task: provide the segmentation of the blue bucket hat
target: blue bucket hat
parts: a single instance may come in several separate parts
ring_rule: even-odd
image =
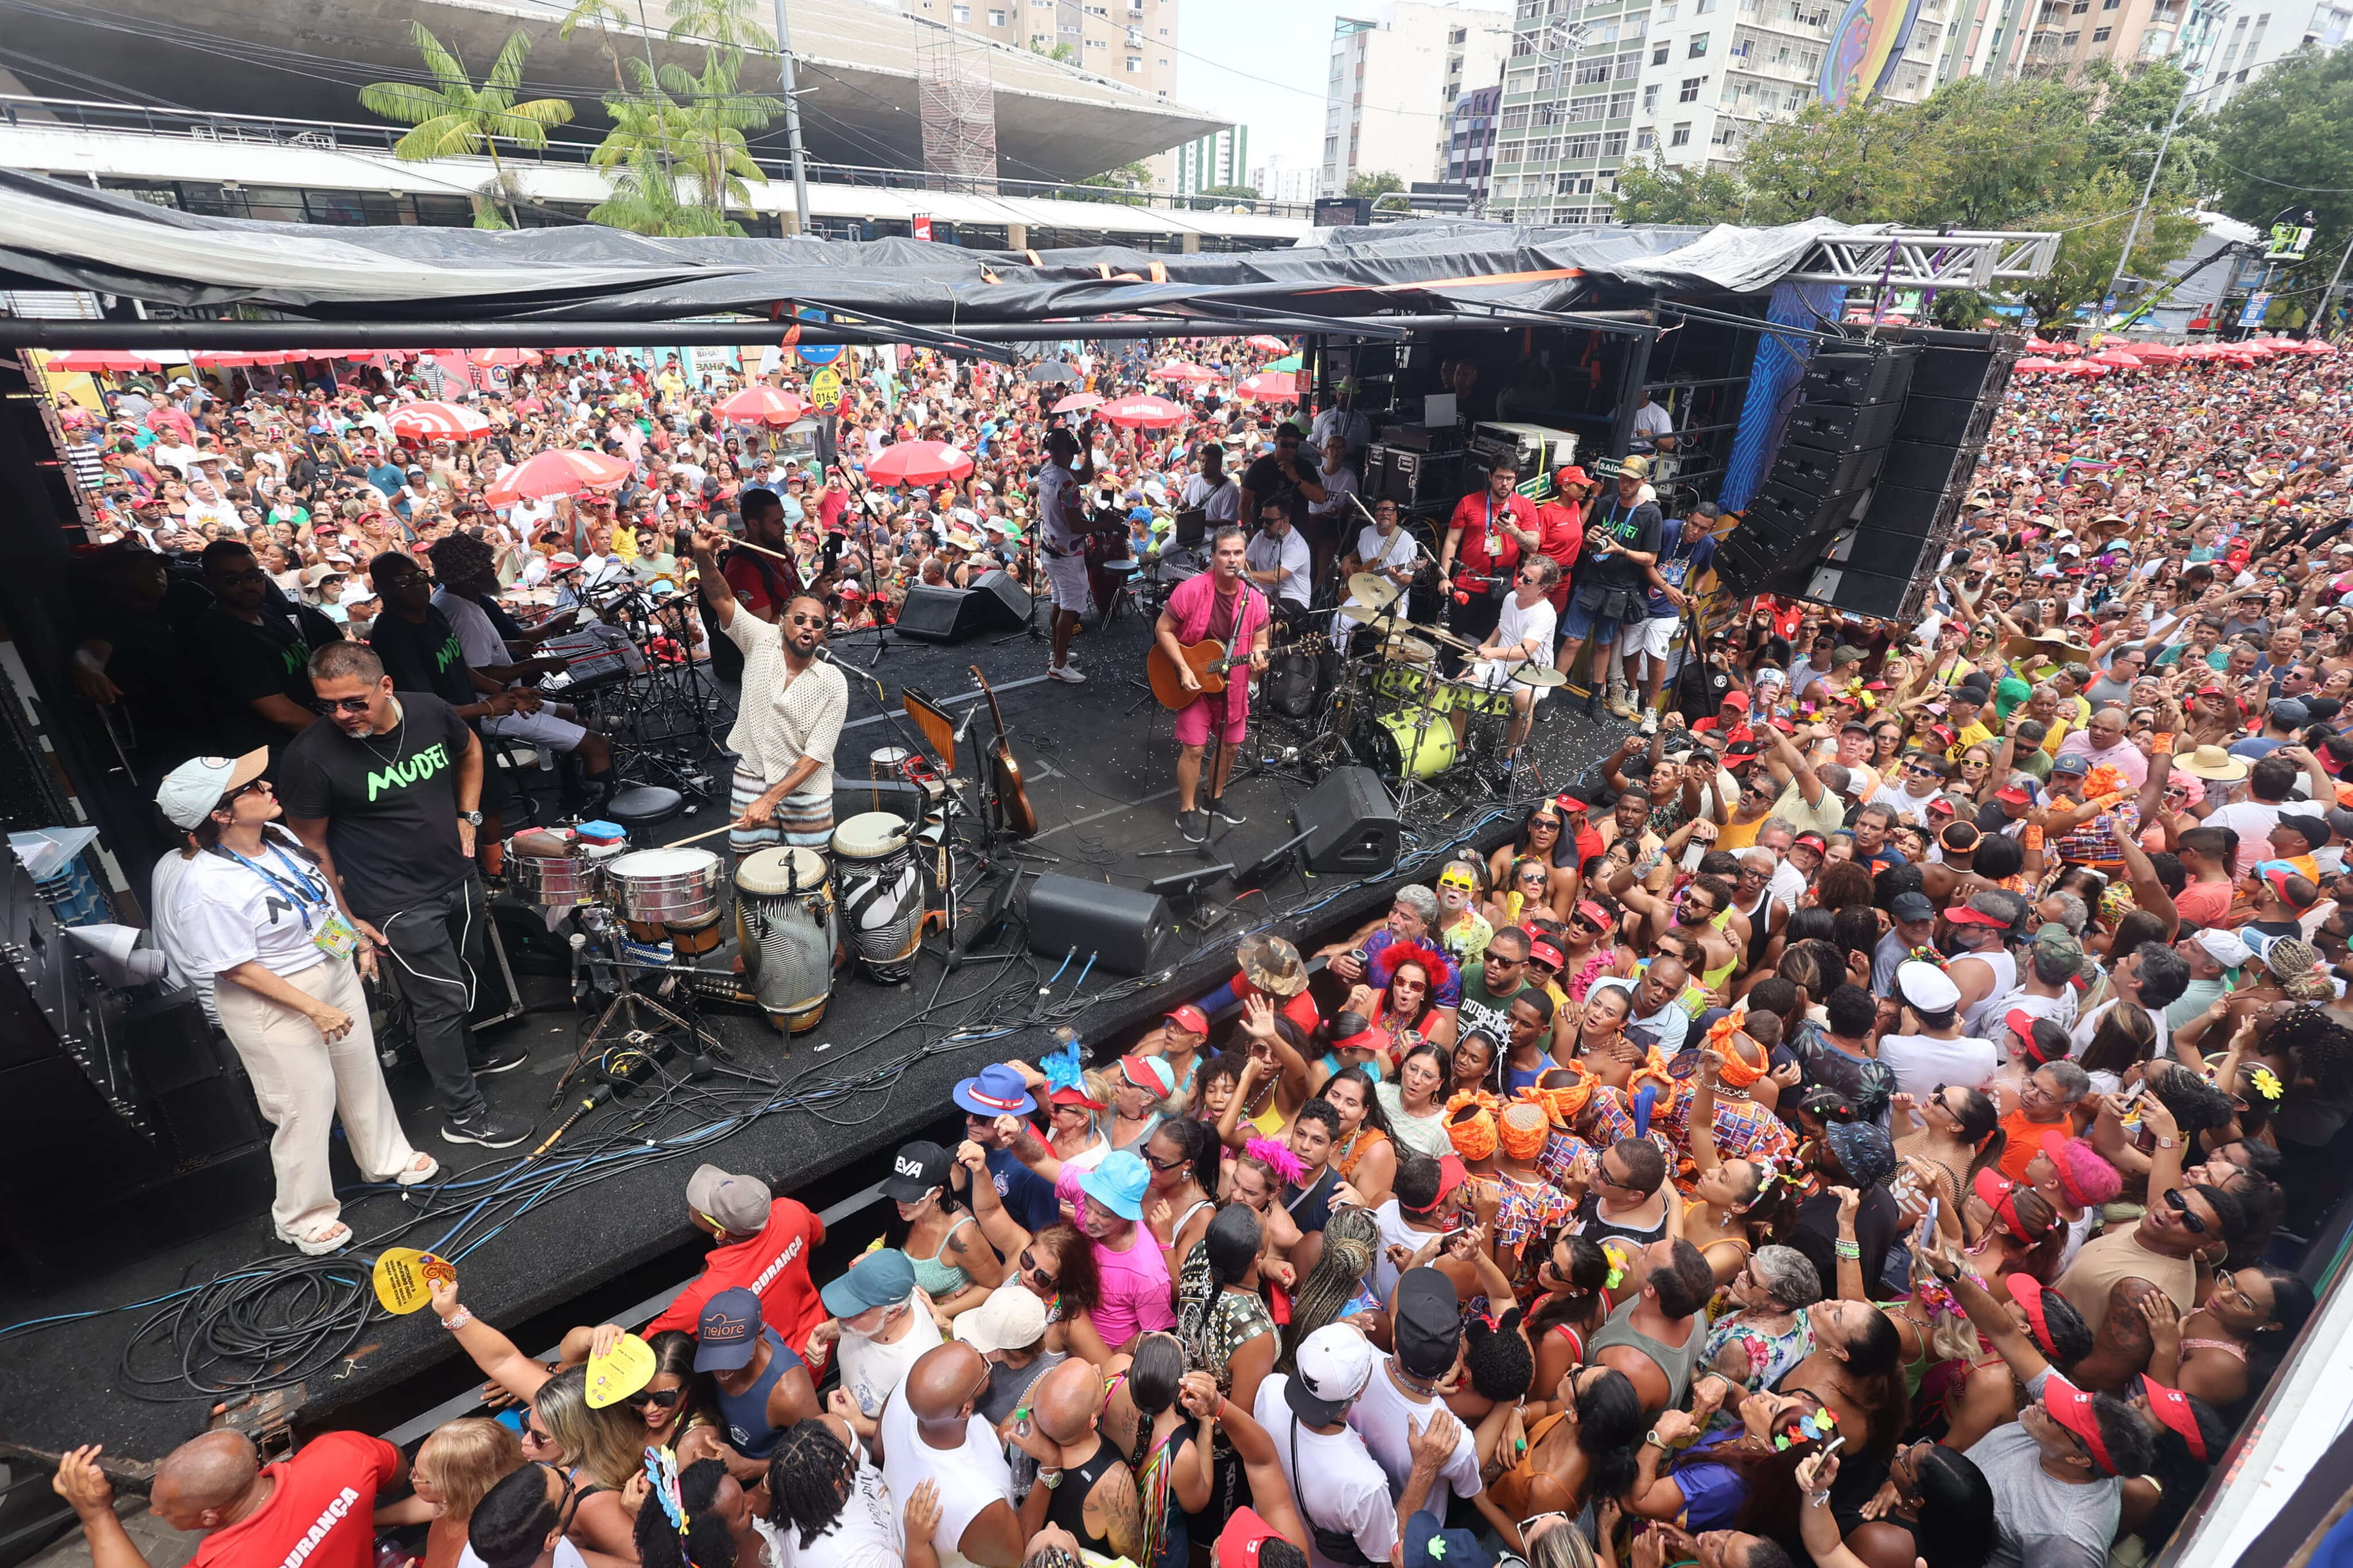
[[[1121,1217],[1132,1221],[1141,1220],[1141,1201],[1148,1184],[1149,1172],[1143,1160],[1131,1150],[1119,1150],[1106,1156],[1095,1169],[1082,1176],[1079,1185],[1083,1194]]]

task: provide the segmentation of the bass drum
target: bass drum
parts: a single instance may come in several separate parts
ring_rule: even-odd
[[[869,978],[881,984],[901,984],[909,978],[922,931],[923,880],[907,821],[892,812],[871,812],[851,816],[838,827],[832,838],[844,948]]]
[[[1428,780],[1447,772],[1456,759],[1456,740],[1451,725],[1441,716],[1433,716],[1426,730],[1419,730],[1420,713],[1388,713],[1356,727],[1349,735],[1349,749],[1358,761],[1393,784],[1409,776]]]
[[[823,856],[799,847],[772,847],[760,849],[740,861],[735,873],[737,937],[745,976],[760,1007],[773,1026],[797,1035],[820,1023],[832,989],[833,964],[839,943],[833,885]]]

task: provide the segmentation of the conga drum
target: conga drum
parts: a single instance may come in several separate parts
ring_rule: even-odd
[[[824,857],[804,847],[768,847],[739,861],[735,874],[737,937],[745,976],[762,1011],[773,1026],[797,1035],[819,1024],[831,993],[834,960],[839,943],[834,891]]]
[[[884,984],[899,984],[908,980],[922,931],[923,883],[911,835],[913,825],[892,812],[870,812],[850,817],[838,827],[831,841],[845,946],[869,978]]]

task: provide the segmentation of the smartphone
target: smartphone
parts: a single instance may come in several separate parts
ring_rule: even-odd
[[[2129,1107],[2137,1102],[2148,1088],[2147,1079],[2143,1078],[2126,1089],[2121,1098],[2124,1104]]]

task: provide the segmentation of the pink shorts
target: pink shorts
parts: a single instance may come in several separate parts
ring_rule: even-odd
[[[1177,712],[1175,719],[1175,738],[1182,747],[1206,746],[1219,706],[1228,709],[1220,739],[1227,743],[1240,743],[1246,731],[1249,708],[1246,688],[1230,688],[1224,698],[1204,697]],[[1245,680],[1246,672],[1236,671]]]

